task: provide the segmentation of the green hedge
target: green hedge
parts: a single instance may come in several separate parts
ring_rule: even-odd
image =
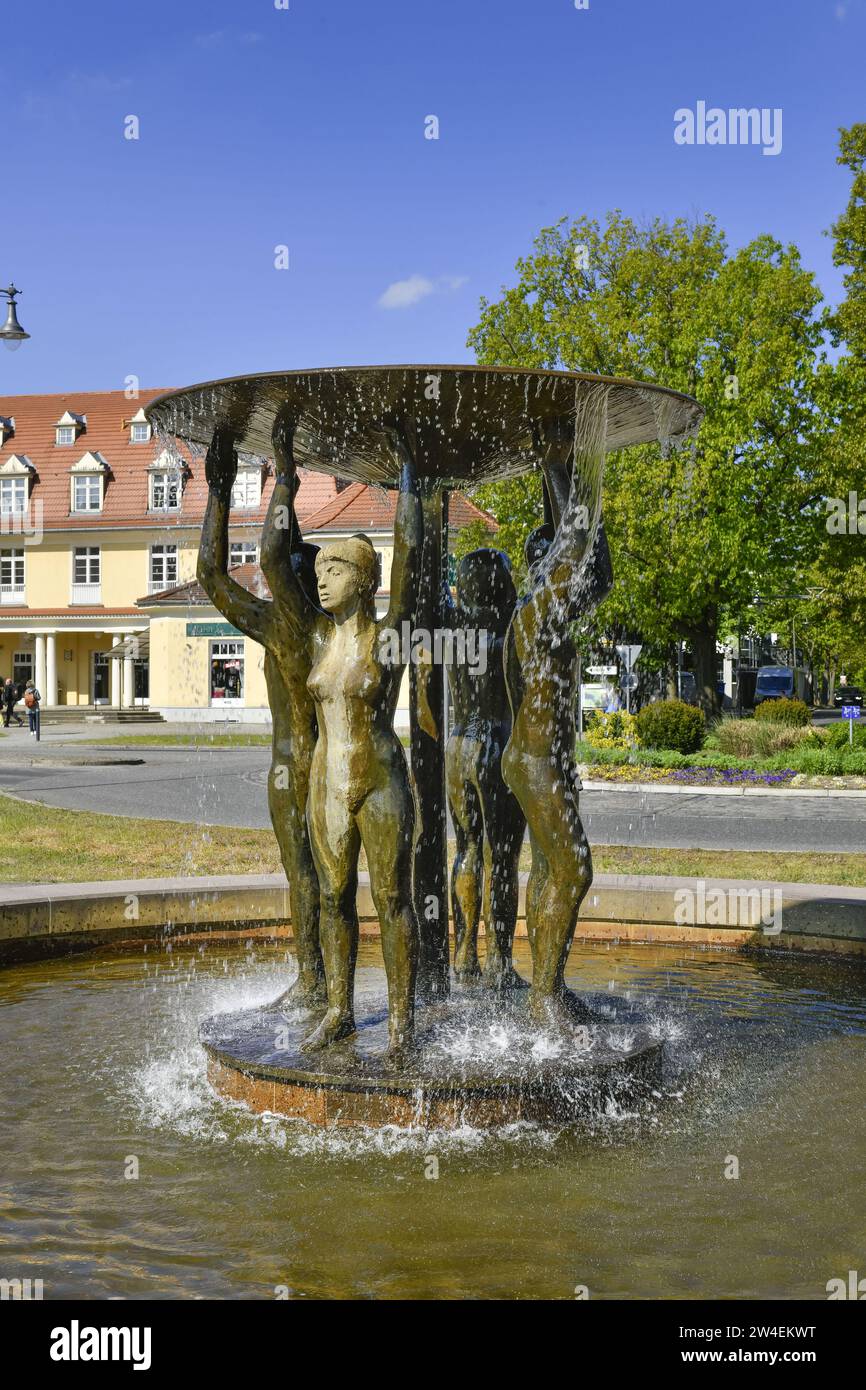
[[[647,748],[676,751],[683,754],[695,753],[702,747],[706,731],[705,717],[700,709],[679,700],[666,700],[653,703],[643,708],[636,717],[637,730],[642,745]]]

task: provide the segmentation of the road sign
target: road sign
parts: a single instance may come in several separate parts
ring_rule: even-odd
[[[606,677],[611,676],[616,676],[618,673],[618,667],[615,665],[595,665],[586,667],[586,673],[589,675]]]
[[[630,671],[636,663],[642,650],[642,644],[634,645],[618,645],[616,648],[618,655],[625,665],[627,670]]]
[[[639,686],[639,678],[637,673],[631,672],[621,677],[619,684],[621,689],[628,691],[634,691]]]
[[[861,707],[856,705],[849,706],[843,706],[841,710],[842,717],[851,720],[856,719],[860,719],[862,715]]]

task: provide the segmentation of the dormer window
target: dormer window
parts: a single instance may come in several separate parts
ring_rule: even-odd
[[[12,455],[0,468],[0,516],[9,517],[20,517],[26,515],[29,505],[30,480],[34,475],[34,468],[30,461],[22,455]]]
[[[0,414],[0,447],[2,447],[5,443],[15,432],[15,421],[13,417],[5,417]]]
[[[97,475],[84,475],[73,478],[73,499],[72,510],[76,512],[89,511],[100,511],[102,506],[102,478]]]
[[[89,452],[70,469],[71,485],[70,512],[78,514],[100,512],[103,505],[105,476],[109,467],[100,454]]]
[[[261,467],[241,466],[237,474],[232,491],[232,508],[248,510],[258,508],[261,502],[262,480]]]
[[[149,510],[154,511],[174,511],[180,509],[185,475],[184,465],[181,461],[164,452],[149,471]]]
[[[147,444],[151,438],[151,427],[145,416],[143,408],[128,421],[130,433],[130,444]]]
[[[7,516],[21,516],[27,511],[27,479],[23,477],[1,477],[0,482],[0,515]]]
[[[86,430],[86,417],[77,415],[67,410],[55,424],[55,441],[57,446],[65,446],[74,445],[79,434]]]

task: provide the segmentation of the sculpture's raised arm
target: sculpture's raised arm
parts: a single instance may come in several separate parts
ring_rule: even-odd
[[[395,630],[404,621],[411,621],[415,611],[420,574],[424,526],[420,487],[413,447],[413,435],[411,429],[388,424],[381,431],[387,437],[400,468],[399,496],[396,511],[394,537],[394,551],[391,572],[389,609],[381,624]]]
[[[274,599],[287,621],[306,631],[320,614],[300,583],[291,557],[301,537],[294,504],[299,484],[293,450],[293,443],[296,421],[292,411],[286,408],[277,415],[272,436],[276,469],[275,485],[263,528],[261,544],[261,567]]]
[[[205,471],[209,489],[197,564],[197,578],[218,610],[232,624],[254,640],[265,644],[273,621],[272,605],[252,594],[228,575],[229,547],[228,528],[232,491],[237,471],[237,455],[231,430],[226,427],[217,427],[206,455]]]
[[[600,527],[601,466],[606,412],[606,393],[600,393],[589,401],[579,422],[568,416],[547,423],[536,430],[536,446],[547,486],[556,525],[554,540],[533,576],[533,603],[539,611],[538,616],[545,618],[552,604],[568,613],[586,606],[583,601],[587,579],[585,563],[589,550],[594,564],[601,563],[602,550],[609,570],[606,537],[596,535]],[[596,590],[602,586],[601,576],[592,581]]]

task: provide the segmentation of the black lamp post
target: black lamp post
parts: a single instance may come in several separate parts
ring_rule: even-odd
[[[0,337],[5,347],[11,351],[17,350],[23,341],[31,336],[23,330],[18,320],[17,313],[16,296],[22,293],[12,283],[8,288],[0,289],[0,294],[5,295],[8,302],[7,316],[6,321],[0,329]]]

